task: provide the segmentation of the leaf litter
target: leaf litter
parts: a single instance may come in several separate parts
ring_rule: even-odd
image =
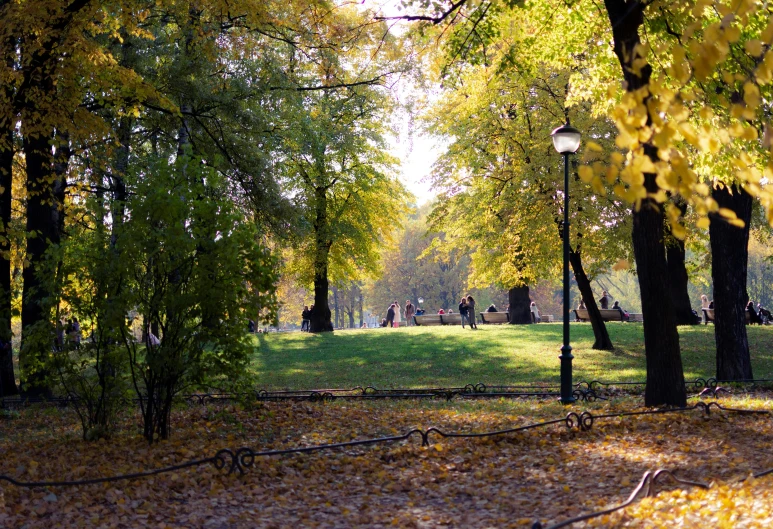
[[[454,439],[431,435],[429,446],[422,448],[419,435],[403,442],[256,459],[243,475],[226,475],[207,465],[146,478],[85,486],[24,489],[0,481],[0,528],[49,528],[210,527],[214,528],[281,527],[529,527],[537,520],[547,524],[623,503],[646,470],[674,469],[681,478],[712,483],[710,490],[684,489],[669,482],[657,485],[660,493],[617,513],[580,523],[576,527],[660,527],[664,525],[727,527],[770,527],[773,507],[773,478],[746,479],[749,475],[773,467],[773,417],[693,412],[600,420],[588,431],[570,430],[561,424],[490,438]],[[256,451],[307,446],[402,434],[414,428],[436,427],[446,432],[480,432],[500,430],[562,417],[570,410],[599,414],[640,409],[640,399],[623,398],[566,408],[555,403],[520,400],[439,403],[426,401],[227,404],[183,407],[174,411],[172,439],[150,447],[141,438],[139,417],[128,414],[109,441],[83,442],[71,410],[31,408],[8,420],[0,420],[0,474],[27,481],[86,479],[154,469],[214,455],[219,449],[249,447]],[[771,409],[765,398],[727,399],[718,402],[735,407]]]

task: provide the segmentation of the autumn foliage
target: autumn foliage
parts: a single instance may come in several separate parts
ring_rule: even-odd
[[[28,490],[1,484],[0,522],[6,527],[146,526],[179,527],[218,525],[232,527],[331,526],[368,527],[376,525],[409,527],[468,526],[528,527],[536,521],[556,522],[623,502],[646,469],[675,468],[681,477],[713,484],[707,491],[683,490],[664,480],[663,492],[620,513],[588,522],[593,526],[658,526],[665,522],[722,526],[764,527],[771,507],[765,498],[773,486],[771,478],[738,481],[772,464],[761,451],[771,442],[771,415],[751,416],[713,411],[709,417],[699,410],[685,413],[613,418],[596,422],[588,432],[568,428],[563,424],[485,439],[430,438],[430,446],[423,447],[417,438],[394,444],[256,459],[243,475],[225,475],[209,465],[149,478],[90,486]],[[136,416],[125,416],[118,436],[110,443],[81,442],[70,411],[37,409],[5,414],[1,425],[3,458],[0,473],[21,480],[82,479],[152,469],[213,455],[221,448],[247,446],[257,450],[289,448],[393,435],[413,428],[435,426],[447,432],[480,432],[504,429],[563,416],[567,409],[552,401],[510,400],[481,402],[279,403],[179,407],[174,413],[174,423],[180,425],[173,440],[149,447],[138,434]],[[586,404],[582,407],[597,415],[637,409],[639,401],[625,398],[606,403]],[[752,409],[769,409],[768,397],[722,399],[723,405]]]

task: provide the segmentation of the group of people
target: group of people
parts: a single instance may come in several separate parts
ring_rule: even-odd
[[[310,306],[304,306],[302,313],[302,320],[301,331],[306,331],[306,332],[310,331],[310,324],[311,314],[314,308],[313,304]]]
[[[470,294],[462,298],[458,306],[458,310],[461,318],[462,327],[464,328],[466,322],[470,327],[470,329],[477,329],[475,310],[475,300]],[[487,312],[494,312],[498,311],[492,303],[487,310]],[[438,310],[437,314],[442,315],[446,314],[445,310],[441,308]],[[453,310],[449,309],[448,314],[453,314]]]
[[[410,300],[406,300],[404,309],[401,313],[401,307],[398,301],[394,301],[387,310],[386,318],[382,318],[381,327],[399,327],[402,322],[402,314],[404,314],[407,326],[414,326],[413,316],[420,315],[424,312],[417,308]]]
[[[77,317],[72,317],[74,318],[67,319],[66,322],[58,321],[57,326],[55,340],[55,346],[56,350],[60,351],[64,350],[66,346],[70,349],[79,349],[81,344],[81,327]]]
[[[396,301],[391,304],[387,310],[386,317],[382,319],[381,327],[399,327],[402,323],[404,317],[407,326],[414,326],[414,316],[424,314],[423,310],[417,308],[410,300],[406,300],[404,308]],[[467,324],[472,329],[477,329],[477,325],[475,313],[475,299],[470,295],[463,297],[458,306],[458,310],[461,317],[461,322],[463,329]],[[487,311],[496,311],[496,307],[492,304]],[[446,314],[445,310],[441,308],[437,313],[441,315]],[[448,313],[452,314],[453,310],[449,309]]]
[[[756,309],[753,301],[749,300],[745,308],[745,309],[748,314],[750,324],[760,324],[758,325],[767,324],[773,322],[773,317],[770,311],[764,307],[759,303],[757,304]],[[709,300],[705,294],[701,296],[701,309],[714,309],[714,300]],[[705,312],[704,314],[704,321],[705,319]]]
[[[599,299],[598,302],[600,309],[610,310],[609,304],[612,298],[608,292],[609,291],[603,290],[602,295]],[[630,321],[630,316],[628,312],[622,308],[619,301],[614,301],[611,310],[616,310],[620,313],[621,321]],[[581,298],[579,303],[577,309],[586,309],[586,305],[584,299]]]
[[[475,311],[475,301],[471,294],[462,298],[458,306],[459,311],[461,318],[461,324],[464,329],[465,327],[465,320],[466,320],[470,328],[477,330],[476,316]]]

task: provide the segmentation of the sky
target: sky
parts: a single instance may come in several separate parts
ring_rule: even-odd
[[[423,132],[416,126],[412,132],[409,122],[410,116],[404,115],[401,121],[395,123],[399,129],[399,136],[390,140],[391,154],[400,160],[399,176],[400,180],[410,192],[416,196],[416,205],[420,206],[432,200],[436,194],[431,189],[429,178],[433,165],[443,150],[441,140]],[[384,16],[398,16],[406,13],[397,9],[402,0],[363,0],[362,5],[367,8],[380,10]]]
[[[399,178],[408,190],[416,196],[416,205],[420,206],[432,200],[435,196],[428,178],[431,172],[433,165],[442,151],[435,139],[418,131],[411,138],[406,131],[392,144],[391,153],[400,159]]]

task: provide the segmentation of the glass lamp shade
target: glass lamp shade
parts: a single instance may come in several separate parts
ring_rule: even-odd
[[[555,149],[561,154],[574,153],[578,150],[581,138],[581,132],[570,126],[567,121],[567,124],[555,129],[551,134]]]

